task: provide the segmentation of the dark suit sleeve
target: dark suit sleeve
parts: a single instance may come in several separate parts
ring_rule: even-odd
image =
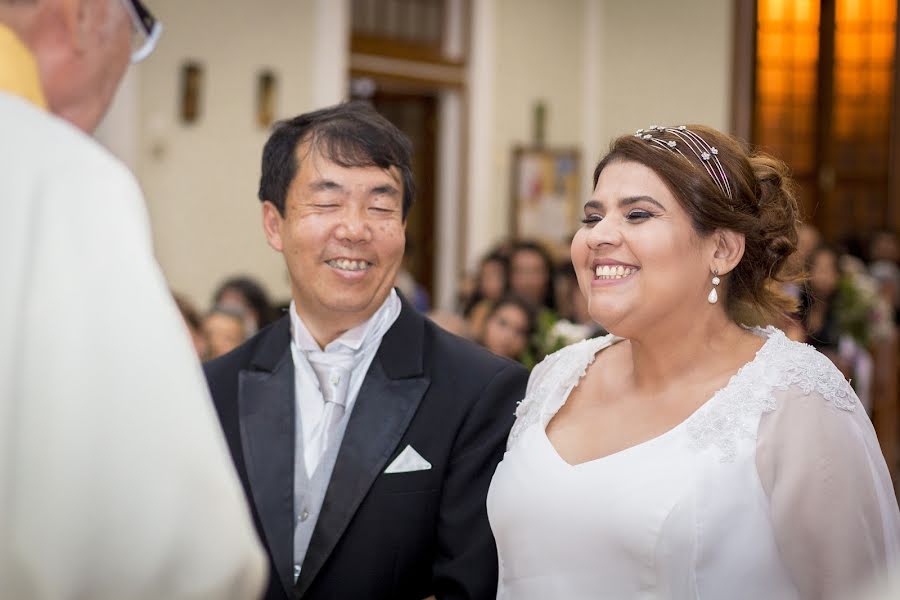
[[[437,530],[437,551],[433,566],[434,587],[437,600],[476,599],[496,598],[497,586],[497,550],[487,517],[486,500],[489,486],[497,465],[503,456],[508,435],[513,423],[516,405],[524,396],[529,372],[517,364],[509,363],[501,368],[486,385],[473,405],[457,437],[443,488]]]

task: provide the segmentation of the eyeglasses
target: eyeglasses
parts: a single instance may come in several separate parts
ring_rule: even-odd
[[[140,0],[122,0],[125,7],[132,21],[133,36],[132,43],[131,63],[135,64],[141,61],[151,54],[154,49],[162,31],[162,25],[149,11]]]

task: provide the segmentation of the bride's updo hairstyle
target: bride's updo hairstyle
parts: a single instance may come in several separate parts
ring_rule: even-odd
[[[745,235],[745,251],[738,265],[721,279],[726,301],[725,310],[733,321],[747,325],[763,325],[776,322],[796,309],[796,301],[781,291],[781,283],[792,278],[784,273],[785,260],[795,251],[798,237],[799,211],[787,167],[783,162],[761,153],[751,153],[737,140],[711,128],[699,125],[671,127],[652,126],[614,140],[607,155],[596,166],[593,176],[594,188],[603,169],[615,161],[634,161],[652,169],[663,181],[689,216],[698,235],[706,237],[718,229],[727,229]]]

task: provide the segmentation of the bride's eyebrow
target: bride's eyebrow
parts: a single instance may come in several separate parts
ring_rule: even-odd
[[[656,206],[661,210],[665,210],[664,206],[652,197],[644,195],[639,196],[626,197],[619,200],[618,205],[621,207],[629,206],[643,201],[648,202]]]
[[[656,206],[661,210],[665,210],[664,206],[652,197],[644,195],[638,196],[631,196],[620,199],[617,203],[619,207],[626,207],[641,202],[648,202]],[[599,210],[604,210],[604,202],[597,200],[591,200],[584,204],[584,210],[592,209]]]

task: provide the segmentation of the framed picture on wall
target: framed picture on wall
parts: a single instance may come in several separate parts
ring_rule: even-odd
[[[513,149],[511,188],[512,197],[511,210],[511,230],[514,237],[536,239],[555,244],[568,241],[578,226],[581,204],[579,180],[580,174],[580,152],[573,148],[552,149],[548,148],[519,146]]]

